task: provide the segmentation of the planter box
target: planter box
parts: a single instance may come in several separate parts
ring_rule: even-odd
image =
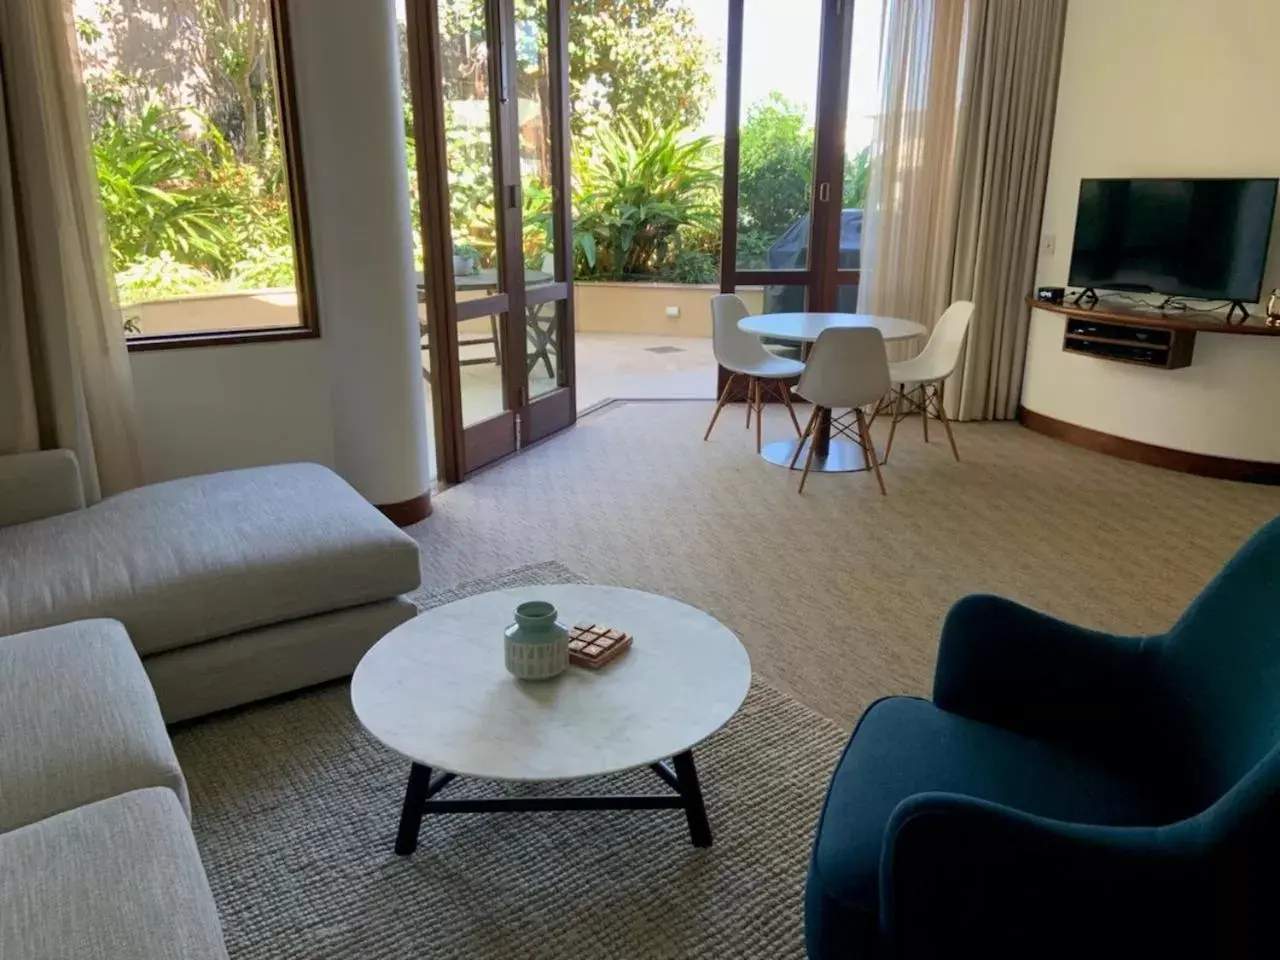
[[[657,283],[628,283],[580,281],[575,283],[575,314],[577,331],[710,338],[712,333],[710,298],[719,292],[718,285],[696,285]],[[763,305],[763,290],[757,286],[737,290],[752,313],[760,312]],[[674,307],[680,312],[677,317],[667,317],[667,307]]]
[[[300,325],[296,292],[290,288],[283,288],[208,295],[189,295],[176,298],[122,306],[122,316],[136,318],[141,335],[162,335],[296,327]]]
[[[719,292],[717,285],[692,285],[661,283],[627,283],[582,281],[574,284],[577,332],[711,338],[710,298]],[[291,288],[210,295],[193,295],[122,307],[123,315],[136,317],[142,334],[150,335],[298,326],[297,294]],[[761,287],[745,287],[738,290],[750,311],[757,314],[763,307],[763,292]],[[460,323],[460,332],[465,336],[489,333],[489,321],[483,318]],[[666,316],[669,306],[678,309],[678,317]],[[419,305],[419,317],[425,319],[425,305]]]

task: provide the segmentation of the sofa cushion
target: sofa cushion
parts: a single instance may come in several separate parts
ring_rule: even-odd
[[[0,526],[28,522],[84,508],[84,489],[77,459],[71,451],[58,449],[0,456]]]
[[[333,472],[315,464],[294,464],[226,472],[156,484],[114,496],[74,513],[0,530],[0,634],[89,617],[109,617],[123,621],[139,652],[146,655],[279,622],[394,597],[419,586],[418,546]]]
[[[0,638],[0,832],[25,825],[81,805],[141,788],[159,786],[171,789],[184,808],[188,800],[185,782],[167,734],[151,684],[124,628],[116,621],[94,619]]]
[[[7,958],[38,958],[42,960],[86,960],[93,957],[129,960],[226,960],[226,953],[216,908],[183,808],[171,790],[155,788],[98,801],[0,836],[0,956]]]
[[[360,659],[380,638],[418,613],[414,604],[399,598],[270,626],[148,657],[143,663],[167,723],[173,723],[352,675]]]
[[[842,904],[875,919],[879,910],[879,874],[886,826],[897,805],[912,795],[929,792],[955,793],[997,803],[1049,818],[1100,825],[1155,825],[1168,821],[1160,796],[1126,770],[1110,769],[1077,752],[945,712],[929,701],[895,696],[873,704],[863,716],[832,779],[814,846],[808,893],[810,903]]]

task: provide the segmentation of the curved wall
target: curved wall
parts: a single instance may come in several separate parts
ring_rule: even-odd
[[[1280,78],[1274,46],[1280,31],[1280,4],[1272,0],[1071,0],[1068,19],[1042,236],[1053,238],[1053,253],[1042,248],[1036,284],[1063,285],[1068,273],[1079,181],[1085,177],[1198,176],[1280,176]],[[1155,370],[1063,353],[1061,346],[1065,318],[1033,310],[1024,374],[1022,405],[1036,413],[1117,436],[1179,450],[1246,460],[1280,462],[1280,340],[1198,333],[1192,366],[1176,371]],[[1274,230],[1265,289],[1280,285],[1280,227]]]
[[[387,505],[413,500],[428,491],[430,484],[405,145],[397,28],[392,0],[293,0],[291,7],[298,104],[322,341],[328,356],[335,459],[339,473],[374,504]]]

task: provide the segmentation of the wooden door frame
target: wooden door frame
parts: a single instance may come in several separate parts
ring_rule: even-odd
[[[511,166],[507,153],[511,141],[503,124],[515,105],[501,103],[495,92],[512,71],[501,66],[501,57],[515,46],[504,42],[503,7],[513,7],[509,0],[484,0],[486,41],[499,52],[489,57],[486,67],[489,90],[491,152],[499,283],[497,294],[457,304],[454,272],[439,19],[434,0],[406,0],[406,30],[409,42],[411,94],[413,98],[417,172],[419,180],[431,380],[438,475],[446,482],[459,482],[479,468],[516,450],[517,410],[512,407],[513,389],[504,351],[502,369],[503,412],[473,425],[465,425],[458,347],[458,320],[496,315],[505,318],[499,325],[500,346],[510,344],[509,318],[517,309],[523,317],[523,276],[517,291],[510,282],[510,225],[505,185],[518,162]]]
[[[557,303],[556,365],[559,387],[543,396],[527,401],[523,408],[521,446],[531,444],[576,422],[576,335],[572,193],[569,67],[569,7],[572,0],[545,0],[547,21],[549,113],[550,121],[552,211],[552,242],[555,273],[552,284],[539,288],[526,298],[526,307],[539,302]],[[528,365],[526,359],[520,370],[524,395],[528,398]]]
[[[509,300],[498,328],[501,347],[501,377],[504,413],[472,428],[476,440],[467,468],[467,474],[520,449],[518,432],[525,405],[524,377],[525,349],[524,325],[526,313],[522,224],[522,193],[520,177],[517,70],[514,7],[512,0],[484,0],[490,24],[490,127],[493,150],[495,199],[495,232],[499,251],[499,289]]]
[[[523,250],[523,207],[520,168],[515,6],[513,0],[484,0],[485,30],[491,53],[487,65],[496,247],[499,253],[497,294],[458,304],[455,290],[439,19],[434,0],[405,0],[419,188],[433,401],[432,410],[439,476],[447,482],[459,482],[474,471],[576,421],[576,406],[568,60],[568,0],[546,0],[551,129],[554,159],[551,170],[554,219],[555,282],[533,291],[526,291]],[[459,319],[498,315],[503,412],[478,423],[465,426],[458,349]],[[565,304],[558,311],[558,356],[560,388],[529,403],[526,328],[528,306],[551,301]]]
[[[429,338],[428,353],[432,384],[432,410],[438,474],[447,482],[462,480],[465,464],[458,340],[457,314],[452,263],[453,250],[450,223],[445,129],[443,109],[443,80],[440,68],[439,21],[435,0],[406,0],[406,31],[409,51],[411,96],[414,104],[415,165],[419,184],[421,216],[420,226],[424,255],[424,282]]]
[[[720,293],[733,293],[740,285],[783,281],[787,283],[810,283],[810,269],[738,271],[736,265],[740,195],[741,151],[741,101],[744,17],[745,0],[729,0],[727,35],[725,98],[726,102],[722,199]]]
[[[848,96],[851,67],[851,38],[855,0],[827,0],[823,9],[819,65],[817,113],[814,149],[814,193],[811,203],[810,266],[814,274],[810,292],[810,309],[821,311],[836,311],[839,282],[839,250],[844,202],[843,193]],[[822,198],[822,186],[826,186],[826,199]]]
[[[745,0],[729,0],[727,33],[722,240],[720,293],[733,293],[743,285],[793,285],[806,287],[808,310],[834,310],[840,277],[838,268],[846,123],[854,0],[823,0],[819,39],[819,58],[810,215],[809,251],[806,268],[782,270],[738,270],[736,264],[740,198],[743,44]],[[728,371],[719,367],[716,392],[719,397],[728,381]],[[827,201],[818,199],[822,183],[829,184]],[[745,400],[741,387],[729,399]]]

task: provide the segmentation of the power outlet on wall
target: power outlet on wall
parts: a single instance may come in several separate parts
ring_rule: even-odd
[[[680,317],[681,313],[679,306],[667,306],[665,310],[665,314],[667,318],[676,319]]]
[[[1044,234],[1041,239],[1040,248],[1041,254],[1045,256],[1051,256],[1055,254],[1056,250],[1056,236],[1052,234]]]

